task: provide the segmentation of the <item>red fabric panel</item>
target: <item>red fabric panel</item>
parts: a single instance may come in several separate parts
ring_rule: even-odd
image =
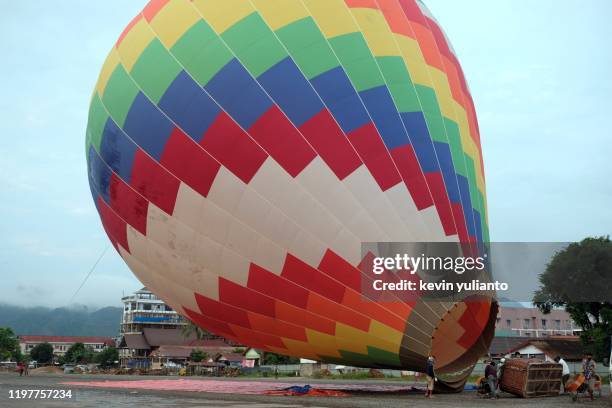
[[[272,317],[275,317],[275,303],[273,298],[262,294],[249,288],[242,286],[223,278],[219,278],[219,297],[222,302],[238,307],[238,308]]]
[[[246,327],[250,327],[246,311],[241,309],[206,297],[196,293],[195,295],[197,303],[202,313],[206,315],[210,315],[223,322],[232,323]]]
[[[353,266],[344,259],[329,249],[328,249],[320,263],[318,269],[325,274],[334,278],[348,287],[353,289],[356,291],[360,291],[361,287],[361,271]]]
[[[453,215],[448,197],[446,191],[445,186],[441,172],[437,172],[433,173],[426,173],[425,175],[440,219],[445,233],[448,236],[458,234],[454,223]]]
[[[191,320],[197,325],[218,335],[228,338],[236,338],[235,334],[232,331],[227,323],[219,321],[191,310],[185,307],[183,307],[189,318]]]
[[[374,125],[370,123],[349,133],[349,139],[365,164],[382,190],[385,191],[401,182],[401,178],[387,150]]]
[[[218,172],[220,168],[220,164],[216,161],[196,143],[179,129],[175,127],[164,149],[161,159],[161,164],[173,174],[203,196],[207,196]]]
[[[316,156],[315,152],[293,125],[275,104],[265,113],[261,116],[249,130],[251,135],[292,177],[296,177]]]
[[[433,201],[425,177],[420,166],[413,147],[409,144],[396,148],[391,151],[391,155],[396,164],[399,171],[405,183],[418,210],[421,210],[433,206]]]
[[[306,310],[309,291],[301,287],[254,264],[250,264],[250,268],[247,286],[252,289],[293,305]]]
[[[281,276],[301,286],[326,297],[340,304],[344,295],[345,287],[341,284],[333,280],[329,277],[316,269],[312,267],[290,254],[287,255]]]
[[[469,241],[467,228],[463,210],[461,203],[451,203],[451,207],[457,230],[460,242],[467,242]]]
[[[200,143],[203,147],[225,167],[244,182],[248,184],[259,169],[268,156],[266,152],[253,140],[248,135],[235,121],[224,112],[221,112],[206,133]]]
[[[146,231],[148,207],[148,201],[140,195],[124,182],[120,177],[113,173],[111,177],[109,190],[110,200],[110,205],[118,215],[130,225],[142,234],[146,236]]]
[[[362,164],[360,159],[329,111],[327,109],[323,109],[300,127],[300,131],[338,178],[342,180],[356,169]]]
[[[101,197],[98,197],[98,207],[102,223],[105,230],[111,241],[118,251],[117,243],[120,245],[129,252],[129,247],[127,237],[127,223],[121,219]]]
[[[294,324],[282,321],[262,315],[254,313],[248,313],[250,323],[253,328],[258,331],[280,337],[288,338],[304,342],[307,342],[307,339],[305,329]]]
[[[180,183],[180,181],[166,170],[139,148],[136,152],[133,165],[131,179],[131,184],[135,189],[152,203],[167,213],[172,215]]]

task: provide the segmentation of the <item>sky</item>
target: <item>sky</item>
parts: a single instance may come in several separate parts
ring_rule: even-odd
[[[612,143],[611,116],[612,78],[612,51],[608,42],[612,35],[612,3],[608,0],[461,0],[429,0],[425,2],[447,33],[461,62],[475,102],[480,125],[486,174],[490,228],[492,241],[562,242],[579,240],[587,236],[609,235],[612,231]],[[112,248],[104,255],[87,282],[74,299],[73,294],[108,244],[88,188],[84,147],[88,105],[101,65],[120,32],[146,2],[139,0],[109,0],[101,2],[25,0],[21,1],[0,0],[0,141],[0,253],[0,302],[29,306],[39,305],[57,307],[77,303],[97,307],[120,304],[120,297],[142,286]]]

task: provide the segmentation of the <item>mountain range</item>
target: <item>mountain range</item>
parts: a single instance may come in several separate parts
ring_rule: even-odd
[[[105,307],[93,310],[85,306],[76,306],[56,308],[36,307],[24,307],[5,304],[0,304],[0,327],[10,327],[17,335],[45,335],[68,336],[114,336],[118,335],[122,312],[122,307]]]

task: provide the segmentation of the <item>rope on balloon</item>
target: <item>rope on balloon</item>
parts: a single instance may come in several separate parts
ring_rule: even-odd
[[[72,303],[80,291],[91,276],[94,271],[99,263],[102,259],[110,247],[110,244],[107,244],[107,245],[101,254],[90,269],[88,273],[85,277],[81,284],[72,296],[69,302],[70,303]]]

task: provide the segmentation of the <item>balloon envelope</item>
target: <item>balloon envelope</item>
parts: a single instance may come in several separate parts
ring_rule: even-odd
[[[276,353],[357,366],[423,370],[428,353],[435,353],[441,388],[460,389],[477,358],[486,352],[493,330],[496,306],[489,298],[470,302],[373,301],[360,294],[361,242],[443,242],[471,243],[488,241],[484,175],[479,133],[473,102],[456,55],[435,19],[419,0],[153,0],[132,20],[116,42],[104,64],[91,101],[86,144],[90,186],[102,223],[113,245],[139,279],[174,308],[204,328],[238,342]]]

